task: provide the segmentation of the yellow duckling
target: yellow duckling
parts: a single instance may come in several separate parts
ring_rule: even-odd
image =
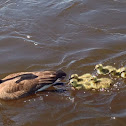
[[[121,68],[114,70],[110,72],[111,75],[117,77],[121,77],[121,73],[125,71],[126,71],[126,67],[121,67]]]
[[[100,89],[104,88],[105,89],[110,87],[113,81],[111,79],[107,78],[99,78],[101,79],[97,79],[97,82],[93,84],[92,88],[95,89]]]
[[[79,80],[74,78],[70,80],[70,83],[74,88],[79,90],[80,89],[91,89],[90,83],[85,79],[86,80],[81,80],[77,81]]]
[[[107,78],[103,78],[99,79],[95,76],[92,76],[88,78],[89,77],[85,78],[87,77],[84,78],[84,77],[80,79],[80,78],[81,77],[85,75],[83,75],[81,76],[78,77],[79,79],[75,78],[70,79],[70,83],[74,88],[79,90],[80,89],[87,89],[87,90],[91,89],[95,89],[106,88],[110,87],[111,83],[112,85],[112,80]],[[73,74],[72,76],[74,76]]]
[[[116,68],[112,66],[104,66],[101,64],[99,64],[95,66],[95,70],[97,70],[97,73],[103,75],[105,75],[111,73],[111,71],[117,70],[116,69]]]
[[[96,81],[96,77],[91,75],[92,74],[86,73],[88,74],[84,74],[80,76],[79,76],[76,74],[72,74],[70,80],[70,84],[76,89],[90,89],[91,88],[90,84],[91,86],[90,81],[95,82]]]

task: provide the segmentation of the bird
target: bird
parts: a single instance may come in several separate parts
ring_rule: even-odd
[[[89,73],[85,73],[87,74],[84,74],[80,76],[77,75],[79,74],[72,74],[69,80],[75,78],[73,79],[78,79],[78,80],[82,79],[91,78],[93,77],[93,75]]]
[[[111,86],[111,85],[113,81],[111,79],[107,78],[96,78],[98,77],[91,75],[93,76],[89,77],[89,75],[90,75],[92,74],[85,74],[77,77],[80,79],[75,78],[71,78],[69,84],[71,84],[74,88],[79,90],[80,89],[88,89],[86,90],[93,89],[98,89],[105,88],[105,89]],[[78,74],[73,74],[75,75],[70,75],[73,77]],[[88,77],[85,77],[85,78],[83,76],[87,75],[86,76],[88,75]],[[84,78],[80,78],[82,77]]]
[[[77,75],[79,74],[72,74],[69,80],[70,80],[69,84],[71,84],[73,88],[78,89],[78,90],[81,89],[85,88],[84,85],[85,82],[89,80],[92,76],[91,74],[87,73],[85,74],[84,74],[80,76]]]
[[[95,70],[97,70],[97,73],[101,75],[103,75],[110,74],[112,70],[113,71],[117,69],[116,68],[112,66],[104,66],[101,64],[99,64],[95,66]]]
[[[7,76],[0,80],[0,99],[6,100],[10,100],[17,99],[24,97],[36,92],[45,90],[56,85],[55,81],[56,82],[58,79],[62,79],[61,80],[65,78],[66,74],[64,71],[60,70],[56,71],[43,71],[27,72],[20,72],[11,74]]]
[[[93,83],[92,86],[93,89],[106,89],[110,87],[112,85],[113,81],[111,79],[107,78],[101,78],[97,79],[97,82]]]
[[[121,68],[111,71],[110,74],[115,77],[119,77],[117,78],[121,77],[121,74],[124,75],[122,74],[125,70],[126,72],[126,67],[121,67]]]

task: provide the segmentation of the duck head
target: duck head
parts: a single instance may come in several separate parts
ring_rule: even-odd
[[[66,73],[64,71],[60,70],[59,69],[56,73],[57,80],[59,78],[60,79],[64,79],[66,77]]]

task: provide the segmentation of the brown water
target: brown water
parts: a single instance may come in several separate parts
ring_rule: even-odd
[[[0,4],[0,68],[1,78],[11,73],[22,71],[51,70],[63,69],[68,75],[64,82],[67,82],[70,75],[76,73],[80,75],[88,72],[95,73],[94,66],[99,63],[102,63],[106,65],[113,65],[118,68],[126,65],[126,0],[1,0]],[[59,92],[43,92],[21,99],[14,101],[0,101],[0,126],[102,126],[126,126],[126,91],[125,80],[119,79],[114,81],[115,85],[110,90],[103,92],[81,91],[77,91],[73,92],[69,90],[71,88],[67,85],[63,87],[57,87]]]

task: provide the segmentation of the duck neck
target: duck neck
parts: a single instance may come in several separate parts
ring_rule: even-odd
[[[0,84],[4,81],[0,79]]]

